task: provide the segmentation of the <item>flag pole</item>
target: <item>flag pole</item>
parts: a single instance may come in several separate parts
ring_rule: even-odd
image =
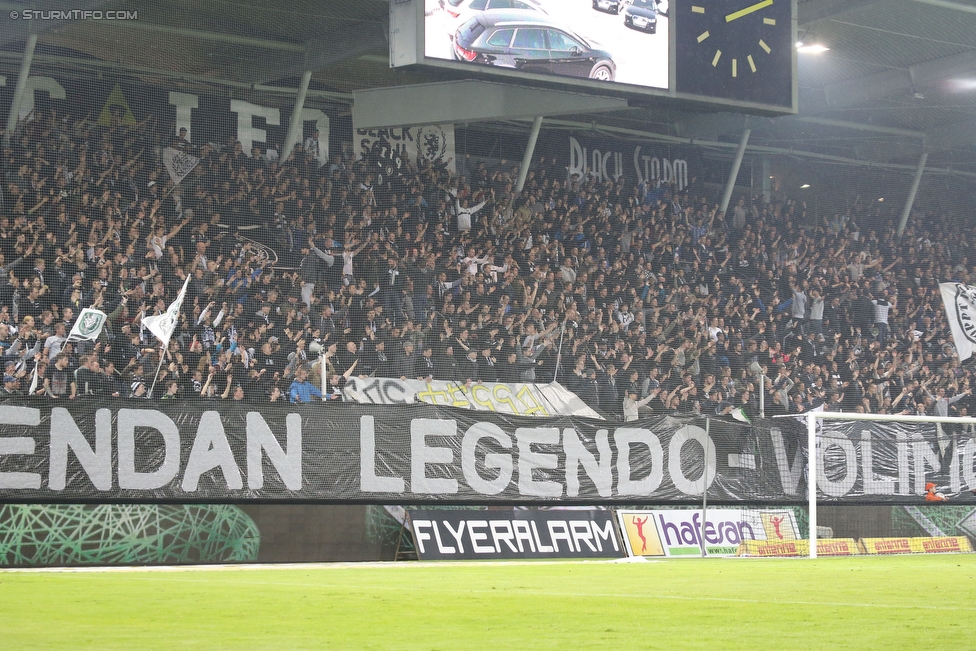
[[[161,345],[161,358],[155,374],[153,382],[148,392],[147,396],[150,398],[152,397],[154,388],[156,385],[161,368],[165,359],[165,348]]]

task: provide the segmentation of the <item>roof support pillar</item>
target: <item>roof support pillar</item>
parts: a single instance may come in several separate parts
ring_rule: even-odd
[[[303,125],[302,114],[307,93],[312,73],[310,70],[305,70],[302,76],[288,128],[284,145],[281,155],[283,160],[286,160],[293,152],[294,147],[297,141],[301,138]]]
[[[719,209],[723,214],[727,212],[737,178],[748,142],[751,133],[751,129],[745,129],[742,134],[740,141],[725,189]]]
[[[27,83],[37,41],[36,33],[29,33],[15,88],[7,120],[3,143],[5,147],[9,147],[12,137],[17,125],[20,109]]]
[[[924,170],[927,160],[928,152],[923,152],[920,157],[915,175],[905,204],[902,211],[896,234],[900,237],[905,229],[909,218]]]
[[[762,156],[762,188],[764,197],[767,203],[772,202],[772,194],[771,161],[768,156]]]
[[[543,116],[537,116],[534,119],[524,155],[517,182],[515,189],[515,194],[517,195],[522,192],[540,132],[543,120]]]

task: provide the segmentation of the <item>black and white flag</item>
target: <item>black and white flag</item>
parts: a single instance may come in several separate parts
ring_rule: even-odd
[[[164,313],[158,315],[143,317],[142,324],[148,329],[160,340],[162,348],[168,348],[170,340],[178,324],[180,311],[186,294],[190,276],[187,276],[181,290],[176,298],[170,305]]]
[[[960,362],[964,362],[971,357],[976,346],[976,287],[959,283],[940,283],[940,289],[946,310],[950,329]]]
[[[199,162],[200,158],[171,147],[166,147],[163,152],[163,161],[165,166],[173,181],[174,185],[178,185],[195,167]]]

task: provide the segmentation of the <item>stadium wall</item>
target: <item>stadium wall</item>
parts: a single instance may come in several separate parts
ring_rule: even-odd
[[[269,563],[290,562],[375,561],[390,557],[389,552],[384,556],[383,538],[370,534],[367,525],[369,507],[357,505],[242,505],[242,509],[254,521],[261,533],[261,547],[256,561]]]

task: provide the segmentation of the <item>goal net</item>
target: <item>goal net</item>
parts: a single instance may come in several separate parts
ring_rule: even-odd
[[[768,500],[751,502],[750,492],[758,497],[765,490],[744,491],[742,503],[731,505],[720,498],[709,505],[721,492],[712,477],[706,477],[701,506],[691,507],[620,510],[617,517],[623,534],[632,541],[637,540],[642,551],[630,550],[635,555],[686,556],[826,556],[878,554],[972,552],[976,536],[976,419],[872,415],[820,412],[779,420],[780,426],[754,428],[757,439],[771,437],[776,455],[789,472],[779,474],[784,482],[794,480],[798,495],[806,485],[806,505],[786,504],[780,508]],[[810,467],[815,469],[816,483],[810,483]],[[705,463],[702,475],[714,464]],[[752,443],[743,441],[744,453]]]

